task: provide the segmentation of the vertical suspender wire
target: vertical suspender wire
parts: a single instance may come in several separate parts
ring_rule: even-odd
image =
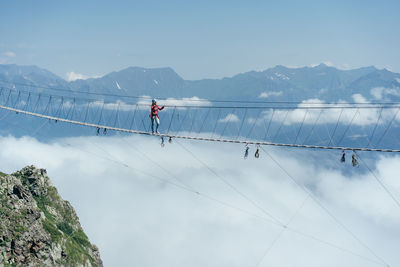
[[[283,125],[286,120],[289,113],[289,108],[286,112],[285,116],[280,125],[277,131],[272,140],[272,142],[274,142],[279,134]]]
[[[149,127],[148,129],[145,125],[144,119],[147,117],[147,114],[148,113],[144,112],[144,116],[145,117],[141,118],[141,120],[143,127],[144,131],[147,131],[145,132],[149,131]],[[150,121],[149,123],[151,123]]]
[[[61,112],[62,107],[64,104],[64,97],[61,97],[61,102],[59,107],[57,111],[56,112],[55,117],[58,117],[60,112]]]
[[[114,122],[114,126],[112,127],[116,127],[118,116],[120,107],[120,103],[119,101],[118,105],[115,118]]]
[[[117,123],[118,127],[122,127],[120,126],[124,124],[121,123],[121,115],[118,115],[117,119]]]
[[[398,136],[397,136],[392,132],[391,131],[391,136],[392,136],[394,141],[395,141],[396,144],[400,145],[400,140],[399,142]]]
[[[143,118],[141,119],[144,131],[147,131],[147,129],[144,122],[144,119]]]
[[[298,137],[301,131],[302,127],[304,123],[309,110],[308,107],[305,113],[301,124],[297,133],[295,140],[293,144],[297,144],[296,143],[298,139]]]
[[[0,89],[0,92],[1,102],[3,106],[5,102],[5,89],[3,87]],[[3,93],[4,91],[4,95]]]
[[[368,143],[366,147],[368,148],[370,145],[374,137],[375,132],[382,116],[383,108],[383,106],[380,110],[379,115],[373,130],[371,134],[371,138],[370,136]]]
[[[171,127],[174,115],[176,110],[176,106],[174,106],[173,113],[172,113],[169,125],[167,132],[167,134],[168,134]]]
[[[396,118],[400,110],[400,108],[398,108],[390,122],[386,128],[384,132],[381,136],[376,144],[375,144],[374,148],[376,148],[380,143],[383,139],[386,134],[392,125],[393,122]]]
[[[68,110],[67,119],[68,119],[70,113],[71,115],[71,121],[73,118],[73,114],[75,110],[76,103],[76,99],[74,97],[73,99],[73,103],[69,111]]]
[[[17,98],[14,104],[13,105],[13,106],[15,109],[18,103],[20,98],[21,93],[19,90]]]
[[[314,131],[315,127],[319,120],[321,116],[324,111],[324,109],[321,109],[321,110],[316,120],[315,120],[311,130],[310,131],[310,132],[303,142],[303,145],[307,142],[309,138],[312,134]]]
[[[206,115],[198,132],[197,137],[201,132],[205,123],[206,122],[210,112],[211,108],[208,108]]]
[[[330,146],[333,140],[333,138],[335,134],[339,123],[344,109],[342,108],[339,116],[337,121],[333,132],[331,136],[330,140],[328,144],[328,146]],[[334,142],[333,144],[335,144]]]
[[[185,110],[185,114],[182,121],[181,122],[181,123],[177,131],[178,132],[180,132],[184,123],[185,123],[187,117],[189,112],[188,110]]]
[[[246,134],[246,139],[248,139],[251,135],[255,127],[255,125],[256,125],[262,111],[262,109],[260,109],[255,120],[254,121],[254,122],[247,135]]]
[[[215,124],[213,128],[213,131],[211,135],[211,138],[213,138],[217,125],[218,124],[221,111],[221,109],[220,107],[218,113],[217,118]]]
[[[192,132],[194,121],[195,123],[197,113],[199,109],[197,108],[196,107],[194,114],[192,119],[191,117],[191,126],[189,130],[189,134],[190,133]]]
[[[12,92],[10,88],[9,92],[6,103],[5,102],[5,106],[7,106],[11,95],[11,91]]]
[[[135,118],[138,107],[138,105],[137,103],[133,114],[133,115],[130,125],[129,129],[131,130],[134,123],[135,123],[135,129],[137,128]]]
[[[352,119],[344,132],[341,138],[337,144],[338,146],[341,143],[345,136],[347,132],[350,128],[351,127],[354,120],[358,113],[359,109],[360,108],[357,108],[352,118]]]
[[[33,110],[33,114],[34,112],[35,114],[38,107],[41,97],[41,94],[39,93],[37,101]]]
[[[102,119],[102,115],[105,103],[103,99],[103,103],[100,111],[99,119],[97,124],[100,125],[101,119]]]
[[[91,102],[89,101],[88,101],[85,115],[84,119],[84,123],[86,123],[86,122],[88,115]]]
[[[5,94],[3,94],[4,90],[4,89],[2,86],[0,89],[0,102],[3,106],[4,104],[5,98]]]
[[[29,92],[26,103],[23,109],[25,111],[27,111],[30,101],[31,95],[31,93]],[[29,115],[24,115],[27,116]]]
[[[245,111],[245,113],[241,122],[240,129],[239,127],[238,133],[236,139],[237,141],[239,137],[241,132],[242,128],[247,116],[248,108],[246,108]]]
[[[230,121],[235,114],[234,114],[236,109],[234,108],[233,107],[232,113],[229,114],[229,118],[228,119],[225,123],[224,129],[223,130],[220,136],[220,138],[223,136],[227,127],[230,122]]]
[[[328,126],[327,128],[327,124],[324,124],[324,127],[327,133],[329,139],[326,139],[330,141],[328,142],[331,142],[333,137],[332,136],[329,131]],[[324,145],[326,143],[321,143],[321,145]]]
[[[4,110],[5,115],[0,118],[0,122],[1,121],[7,117],[8,117],[11,112],[9,112],[6,110]],[[0,91],[0,98],[4,97],[3,96],[3,88],[1,88]],[[2,111],[3,113],[3,110]]]
[[[2,102],[1,98],[3,97],[3,92],[4,88],[2,86],[0,89],[0,103],[2,103],[1,100]]]
[[[31,92],[29,92],[26,103],[23,109],[25,111],[26,111],[29,104],[30,98],[31,96]]]
[[[70,112],[71,113],[73,106],[73,104],[70,104],[70,106],[66,114],[66,119],[70,118],[69,117]],[[70,103],[68,101],[65,103]]]
[[[265,133],[264,140],[265,142],[268,136],[269,131],[271,124],[272,123],[275,112],[275,110],[273,107],[272,111],[271,118],[270,118],[266,132]]]
[[[49,100],[45,109],[43,113],[45,115],[46,115],[49,109],[51,103],[52,95],[51,97],[50,95]]]
[[[52,116],[54,112],[54,102],[57,102],[57,98],[56,97],[52,97],[52,100],[54,99],[55,100],[50,102],[50,104],[48,112],[49,116]]]

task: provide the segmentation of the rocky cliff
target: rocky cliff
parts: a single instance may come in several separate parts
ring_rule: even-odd
[[[38,169],[33,166],[28,166],[10,175],[0,173],[0,265],[11,266],[103,266],[97,247],[90,243],[79,222],[77,215],[69,202],[62,199],[48,177],[45,169]]]

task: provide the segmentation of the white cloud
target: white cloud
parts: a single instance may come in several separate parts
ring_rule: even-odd
[[[84,80],[91,78],[98,78],[102,76],[96,75],[90,76],[73,72],[73,71],[66,73],[67,79],[67,81]]]
[[[232,113],[228,114],[227,113],[226,117],[223,118],[218,120],[218,122],[224,123],[231,122],[239,122],[239,120],[238,116]]]
[[[370,92],[373,97],[378,100],[381,100],[385,98],[385,96],[391,95],[394,96],[400,96],[400,88],[390,88],[380,87],[376,87],[372,89],[371,88]]]
[[[11,51],[6,51],[8,52],[5,52],[1,54],[0,55],[0,64],[4,64],[8,63],[11,58],[16,57],[16,53],[15,53]]]
[[[313,124],[317,121],[317,124],[337,123],[340,115],[340,124],[349,124],[351,121],[353,125],[361,126],[372,125],[376,124],[380,115],[380,108],[365,109],[361,108],[357,111],[357,108],[347,109],[341,109],[347,102],[343,101],[339,101],[335,104],[330,105],[332,108],[325,110],[318,109],[319,105],[324,106],[325,102],[319,99],[307,99],[297,106],[300,108],[289,110],[268,110],[263,112],[264,119],[270,119],[273,112],[274,114],[273,121],[278,122],[282,121],[286,117],[284,124],[288,125],[296,123],[302,123],[304,119],[304,124]],[[383,111],[379,123],[381,124],[391,120],[396,112],[396,109],[388,109]],[[357,94],[352,95],[354,102],[361,103],[369,103],[364,96]],[[396,120],[400,120],[400,116],[397,116]]]
[[[212,106],[212,103],[210,102],[206,99],[202,99],[196,96],[192,96],[194,97],[184,98],[168,98],[164,100],[157,100],[157,104],[161,106],[167,106],[171,107],[178,106]],[[142,108],[148,109],[150,107],[151,103],[151,97],[148,97],[149,98],[138,101],[138,105],[142,105]],[[143,96],[143,98],[147,98],[147,97],[148,96]]]
[[[175,183],[180,183],[174,176],[187,185],[202,193],[259,216],[266,216],[225,184],[174,142],[161,149],[157,137],[82,137],[56,140],[48,144],[41,143],[31,138],[0,137],[0,171],[11,172],[29,164],[47,168],[49,175],[63,197],[71,202],[78,214],[83,227],[92,242],[98,245],[105,266],[239,266],[256,265],[266,250],[282,229],[262,220],[177,187],[151,176],[155,175]],[[321,202],[378,255],[384,259],[392,266],[399,266],[398,243],[400,216],[399,209],[380,187],[368,172],[341,172],[352,167],[348,164],[332,164],[332,159],[337,160],[337,152],[325,151],[287,150],[267,148],[269,152],[296,180],[305,185],[317,195]],[[179,141],[219,175],[278,219],[286,222],[296,213],[289,226],[369,258],[376,260],[373,255],[359,244],[298,188],[264,152],[258,160],[250,156],[245,162],[237,145],[225,144],[214,144]],[[287,230],[276,242],[259,266],[297,266],[299,262],[308,267],[325,266],[377,266],[368,261]],[[398,177],[400,158],[385,156],[376,161],[377,173],[390,190],[397,193],[400,189],[400,181]],[[319,153],[316,161],[309,155]],[[254,154],[254,147],[250,147],[250,155]],[[131,167],[124,167],[118,161]],[[153,159],[149,161],[144,155]]]
[[[267,98],[271,96],[279,96],[283,94],[283,92],[281,91],[269,91],[261,93],[258,97],[261,98]]]
[[[4,56],[9,57],[16,57],[16,53],[11,51],[6,51],[8,52],[3,53]]]
[[[400,83],[400,78],[395,78],[398,83]]]

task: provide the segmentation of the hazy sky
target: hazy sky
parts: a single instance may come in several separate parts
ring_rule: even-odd
[[[400,1],[389,1],[210,1],[22,1],[0,1],[0,63],[33,64],[47,69],[66,79],[69,72],[90,76],[101,75],[130,66],[155,67],[171,66],[185,79],[217,78],[251,70],[261,70],[275,65],[298,66],[309,65],[321,62],[329,62],[338,67],[347,68],[371,65],[400,72],[400,15]]]

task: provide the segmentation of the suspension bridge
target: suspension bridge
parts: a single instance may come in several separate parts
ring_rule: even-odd
[[[150,108],[150,99],[145,97],[129,96],[136,98],[137,102],[127,102],[120,100],[110,101],[72,96],[20,90],[2,87],[0,91],[0,109],[18,114],[41,118],[57,122],[83,126],[94,128],[97,134],[115,131],[125,133],[145,135],[156,135],[163,139],[183,139],[212,142],[219,142],[260,146],[275,146],[299,148],[385,152],[400,153],[400,146],[392,147],[399,144],[396,133],[391,132],[392,136],[388,136],[391,129],[395,128],[400,107],[400,103],[373,103],[363,102],[345,103],[299,102],[279,102],[206,100],[189,98],[185,99],[160,99],[160,105],[165,104],[166,109],[160,112],[161,122],[161,134],[153,134],[150,130],[149,112]],[[379,146],[390,143],[391,147]]]

